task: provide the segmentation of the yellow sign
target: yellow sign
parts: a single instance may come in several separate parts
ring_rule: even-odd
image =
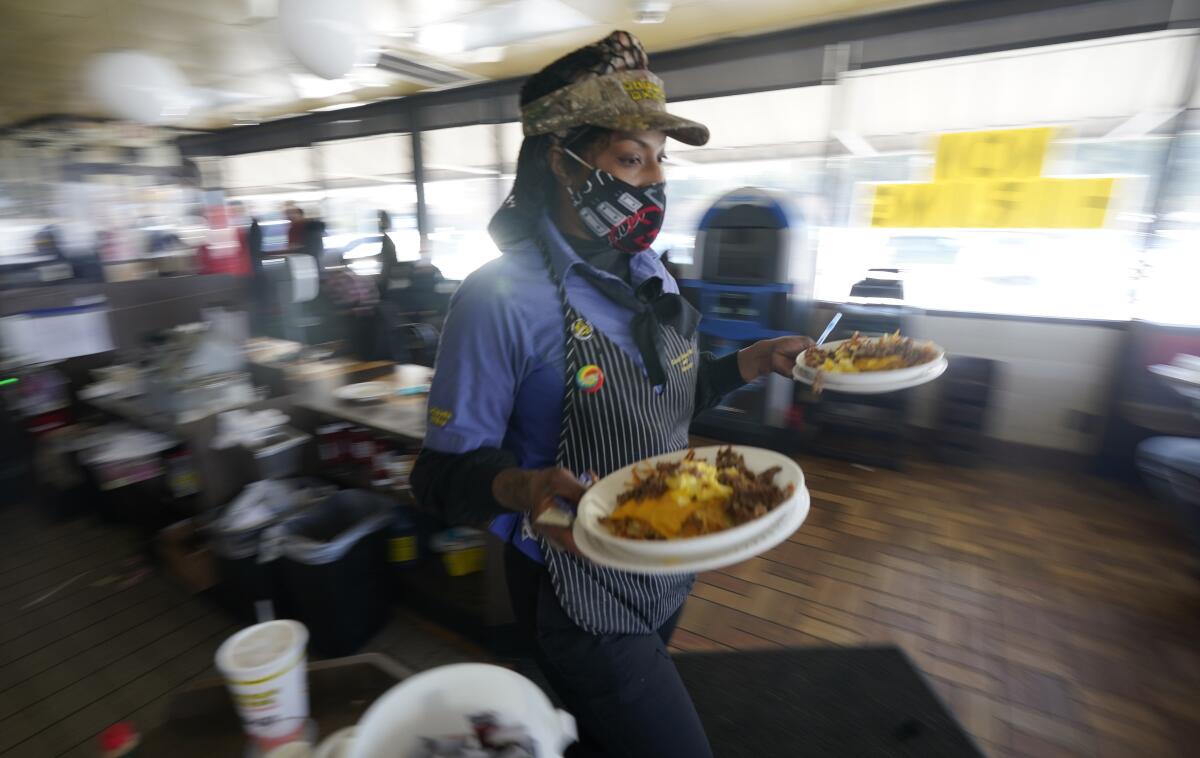
[[[1049,127],[948,134],[939,137],[933,182],[876,184],[872,201],[871,226],[882,228],[1100,228],[1104,225],[1115,182],[1113,178],[1060,178],[1040,176],[1051,134]]]
[[[1040,177],[1052,130],[1047,127],[1041,128],[999,130],[942,134],[938,137],[934,181],[1004,178],[1008,179]]]

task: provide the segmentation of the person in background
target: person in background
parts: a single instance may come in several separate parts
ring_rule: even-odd
[[[523,142],[512,192],[490,222],[489,231],[503,255],[468,276],[454,297],[443,331],[430,393],[428,434],[411,476],[416,497],[451,523],[487,527],[507,543],[505,562],[509,596],[516,620],[542,671],[578,724],[581,741],[567,755],[631,758],[711,758],[713,753],[694,705],[667,648],[694,581],[694,575],[646,576],[599,566],[579,553],[568,527],[540,525],[539,515],[557,510],[559,497],[575,504],[585,491],[579,477],[591,473],[601,477],[647,457],[686,449],[692,416],[717,405],[727,393],[771,373],[790,375],[796,356],[813,342],[799,335],[763,340],[720,359],[698,349],[699,312],[680,296],[677,284],[651,247],[661,228],[667,195],[663,166],[668,138],[699,146],[708,142],[707,127],[668,113],[662,81],[648,70],[648,57],[640,42],[626,31],[617,33],[557,60],[525,82],[520,95]]]
[[[239,275],[250,276],[254,273],[255,263],[249,240],[250,220],[247,216],[244,204],[238,200],[232,200],[227,207],[227,226],[234,231],[236,235]]]
[[[306,220],[304,211],[291,200],[284,203],[284,214],[289,222],[287,238],[287,248],[289,252],[295,252],[300,250],[304,247],[305,239]]]
[[[205,241],[198,250],[199,270],[200,274],[222,274],[246,277],[250,276],[253,271],[244,228],[244,208],[236,201],[230,204],[221,218],[220,209],[215,209],[209,216],[209,227]]]
[[[261,273],[263,258],[265,254],[264,249],[264,238],[262,228],[257,217],[251,217],[246,233],[246,240],[247,250],[255,277]]]
[[[379,256],[381,263],[381,269],[378,281],[378,286],[381,297],[387,293],[392,274],[397,264],[397,253],[395,244],[388,233],[391,229],[390,215],[384,210],[380,209],[377,213],[378,221],[378,229],[381,236],[381,244]]]
[[[326,228],[325,222],[317,217],[306,221],[303,227],[302,243],[299,249],[294,251],[310,255],[314,259],[318,272],[322,272],[324,268],[324,239]]]
[[[257,217],[251,217],[246,234],[247,250],[251,266],[252,276],[250,296],[251,302],[251,326],[254,334],[265,334],[271,310],[271,298],[270,285],[263,270],[264,248],[264,237],[261,225]]]

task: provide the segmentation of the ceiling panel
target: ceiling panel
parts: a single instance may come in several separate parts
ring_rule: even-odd
[[[364,86],[357,81],[349,94],[301,100],[288,77],[303,70],[282,47],[273,15],[278,0],[0,0],[4,23],[0,30],[0,63],[8,80],[0,84],[0,124],[51,113],[104,115],[97,105],[82,96],[84,70],[91,55],[111,49],[140,49],[163,56],[177,65],[193,86],[233,93],[236,103],[192,112],[182,125],[197,127],[224,126],[241,117],[266,118],[345,101],[364,101],[417,93],[422,87],[394,77],[385,78],[386,86]],[[595,40],[614,28],[627,28],[639,35],[652,52],[676,48],[724,36],[749,34],[858,14],[923,4],[928,0],[676,0],[664,25],[634,25],[629,0],[558,0],[594,20],[595,26],[506,45],[497,60],[482,63],[476,51],[431,59],[485,79],[525,75],[579,45]],[[528,0],[366,0],[374,46],[429,59],[429,52],[413,49],[412,32],[433,23],[470,22],[470,13],[491,6],[522,3]]]

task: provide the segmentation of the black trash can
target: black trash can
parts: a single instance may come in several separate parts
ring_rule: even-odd
[[[292,617],[295,612],[284,589],[275,542],[281,528],[290,518],[300,514],[330,491],[311,485],[303,480],[258,481],[250,485],[225,508],[221,516],[208,528],[216,561],[218,580],[216,596],[219,603],[237,619],[245,623]]]
[[[335,493],[300,516],[290,519],[281,526],[279,563],[287,597],[297,619],[309,628],[311,649],[324,657],[337,657],[354,653],[385,624],[389,611],[388,574],[388,536],[394,517],[394,503],[388,498],[360,490],[346,490]]]

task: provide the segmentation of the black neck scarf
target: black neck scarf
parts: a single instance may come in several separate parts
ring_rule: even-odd
[[[629,284],[631,280],[631,256],[610,246],[606,240],[590,239],[585,239],[571,235],[564,234],[564,239],[579,257],[594,268],[615,276]]]
[[[579,241],[580,248],[574,246],[575,240],[566,237],[586,264],[576,270],[611,301],[632,311],[631,332],[651,383],[656,386],[666,385],[668,362],[660,331],[660,326],[672,326],[685,340],[693,337],[700,320],[700,313],[681,295],[663,292],[663,279],[652,276],[630,291],[629,255],[605,245],[596,248],[588,241]],[[517,205],[515,197],[510,195],[489,224],[489,231],[500,250],[521,239],[534,239],[542,251],[551,277],[557,280],[548,251],[550,243],[537,230],[538,217],[523,212]],[[600,274],[597,267],[617,276],[623,281],[616,281]]]
[[[663,280],[659,277],[649,277],[631,292],[628,286],[600,274],[594,268],[585,265],[577,268],[578,272],[611,301],[634,312],[631,327],[633,337],[652,384],[658,386],[666,384],[668,363],[660,327],[671,326],[685,339],[691,339],[699,323],[700,313],[680,294],[663,292]]]

